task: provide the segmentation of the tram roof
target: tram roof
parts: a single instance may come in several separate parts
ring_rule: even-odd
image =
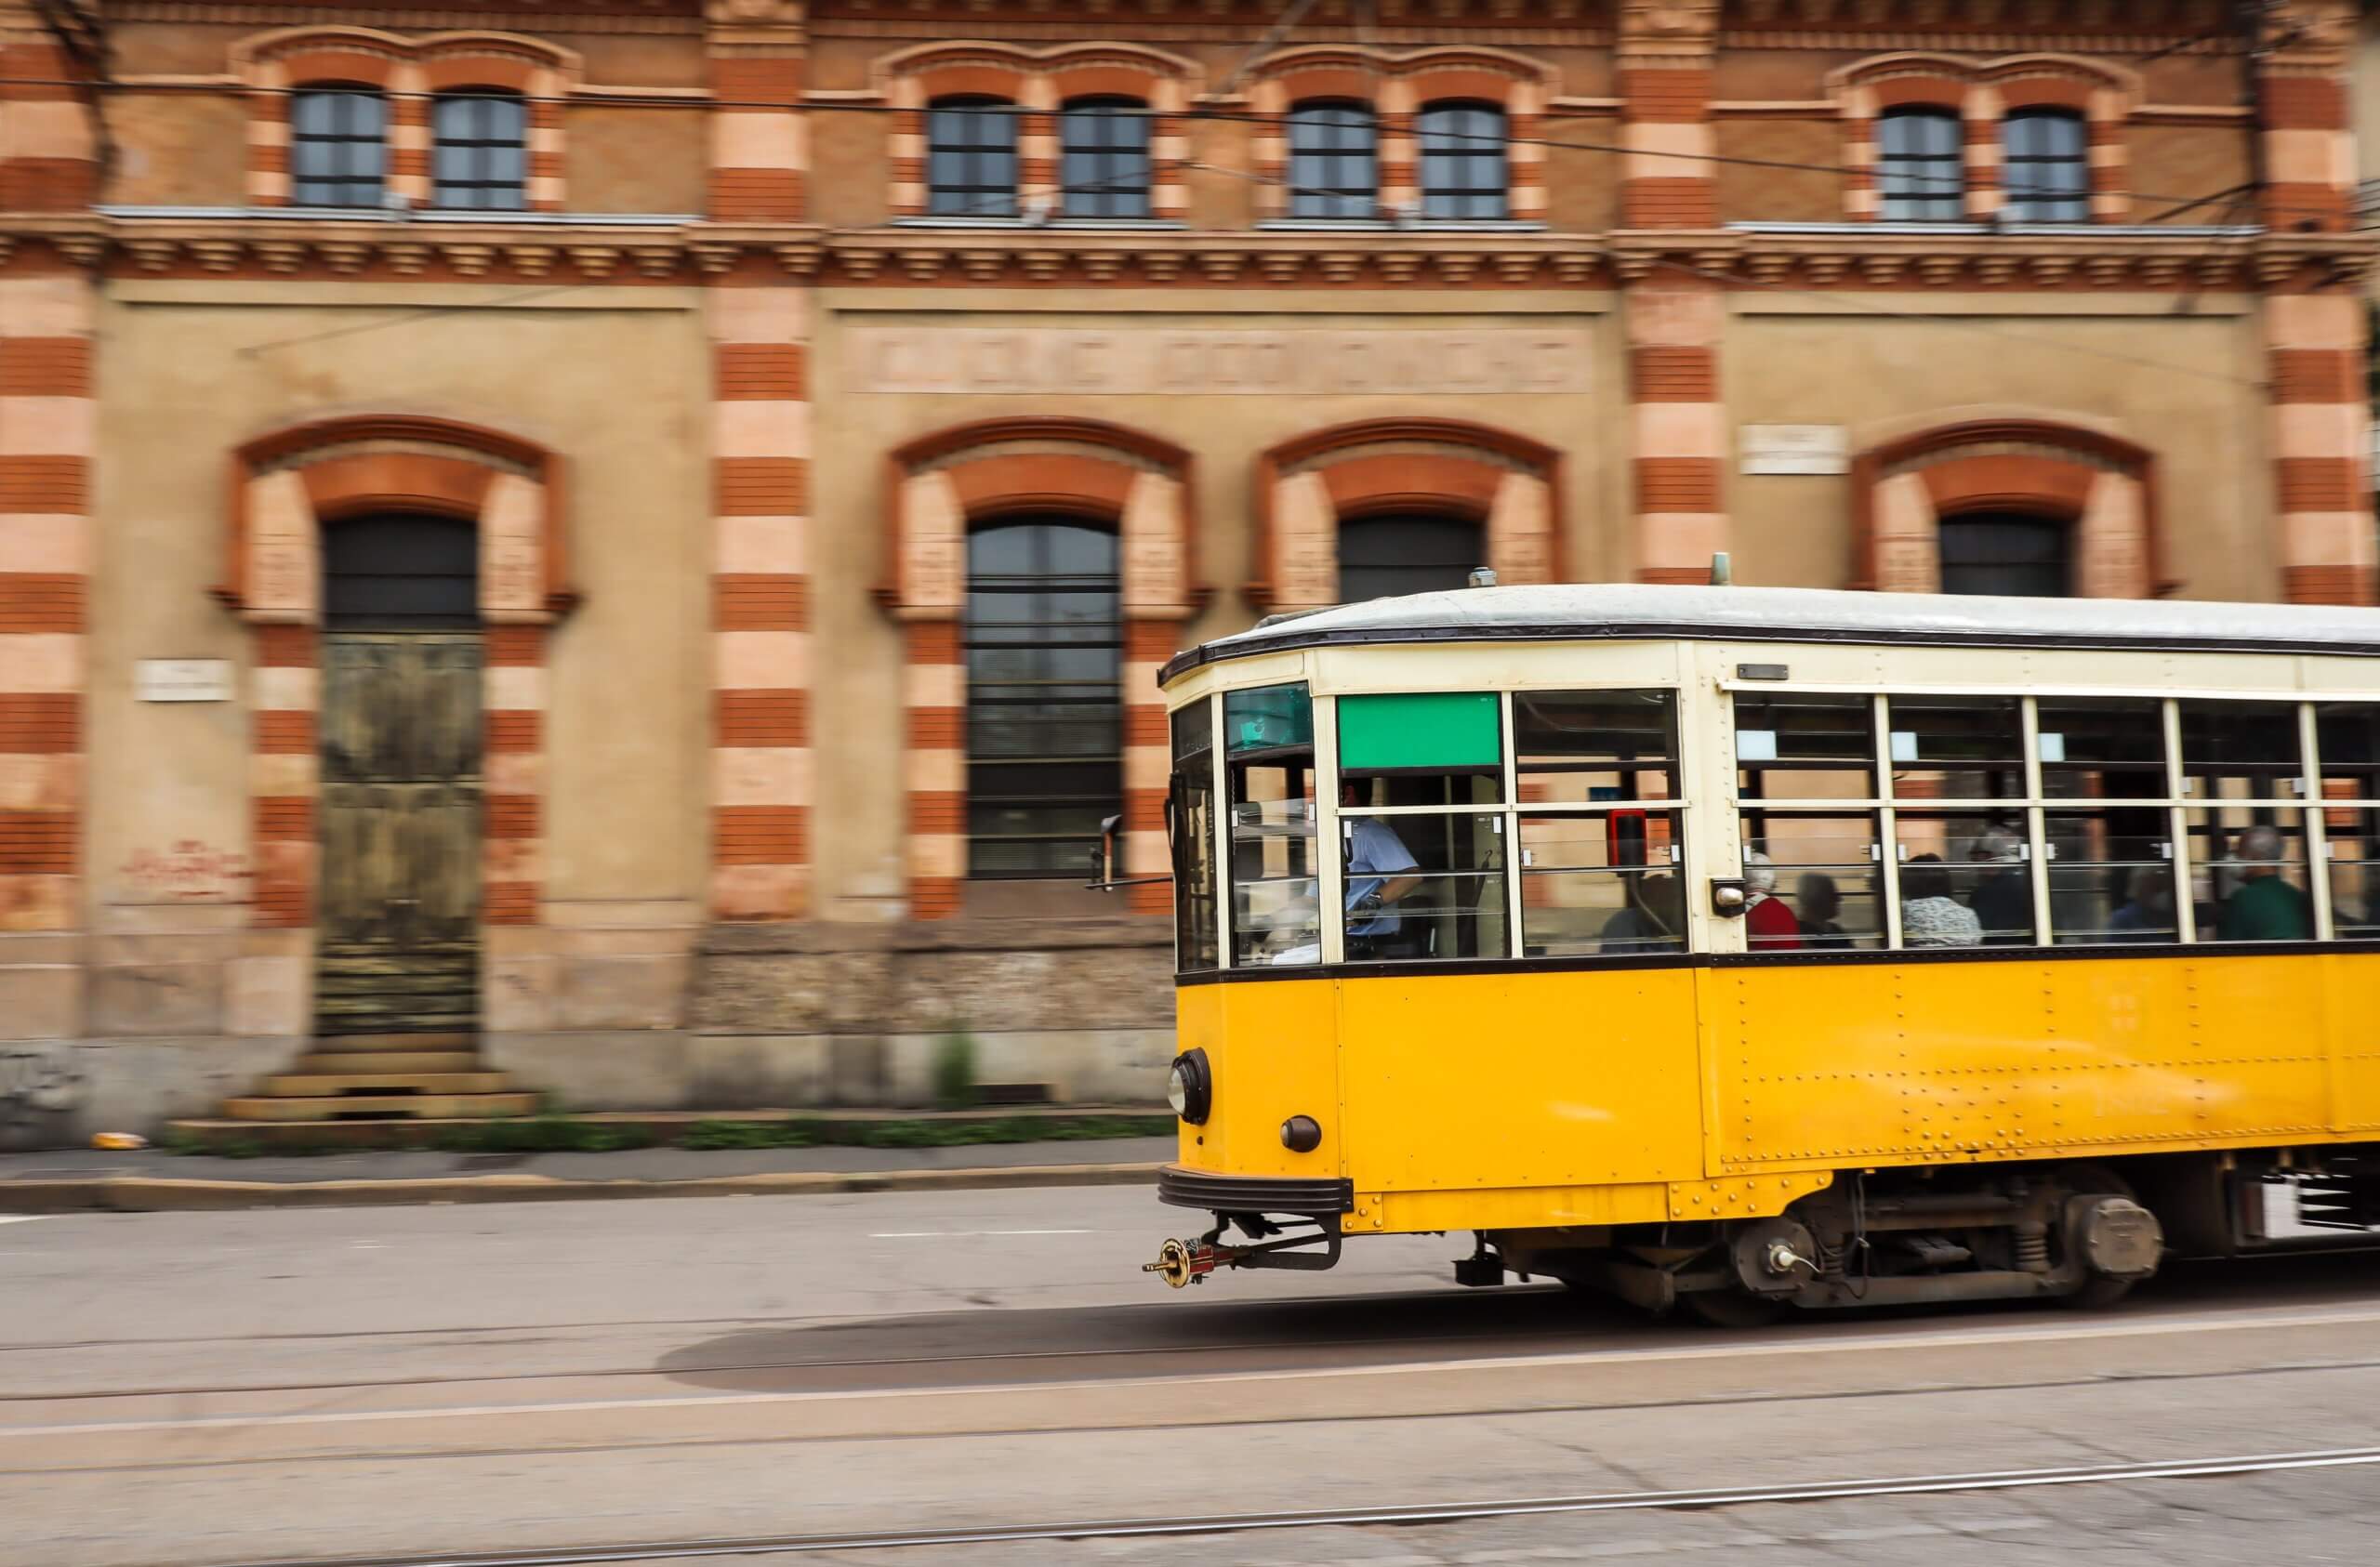
[[[1458,589],[1377,599],[1282,617],[1178,653],[1161,669],[1161,681],[1203,665],[1261,653],[1321,646],[1453,642],[1682,639],[2227,652],[2380,656],[2380,609],[2200,601],[1928,595],[1791,588],[1616,584],[1571,584]]]

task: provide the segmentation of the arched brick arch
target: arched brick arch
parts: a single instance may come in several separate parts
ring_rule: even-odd
[[[2142,92],[2139,74],[2120,65],[2082,56],[2033,53],[1988,59],[1911,50],[1874,56],[1831,72],[1826,84],[1843,116],[1847,210],[1852,217],[1875,218],[1882,205],[1873,172],[1878,161],[1873,122],[1885,109],[1925,104],[1960,112],[1965,131],[1968,216],[1989,217],[2003,206],[2000,140],[2002,119],[2013,110],[2060,107],[2082,114],[2086,122],[2092,175],[2091,217],[2099,222],[2122,220],[2130,205],[2124,126]]]
[[[1939,589],[1938,523],[1945,517],[1978,510],[2020,510],[2060,519],[2074,527],[2075,591],[2087,597],[2146,598],[2161,596],[2175,586],[2163,576],[2156,457],[2149,449],[2110,434],[2051,421],[2011,417],[1964,420],[1906,435],[1862,452],[1853,462],[1854,538],[1851,586],[1888,591],[1930,592]]]
[[[478,530],[485,665],[483,922],[508,925],[536,924],[542,886],[541,850],[548,628],[576,600],[564,574],[562,463],[542,446],[489,428],[416,415],[364,415],[298,425],[245,443],[231,457],[225,577],[215,595],[254,631],[252,797],[256,874],[253,924],[297,930],[312,926],[316,873],[318,644],[322,623],[320,532],[351,517],[393,509],[469,520]]]
[[[1121,539],[1127,876],[1164,876],[1163,798],[1169,766],[1164,709],[1155,676],[1207,594],[1197,582],[1192,457],[1178,445],[1120,426],[1075,417],[1024,417],[963,424],[914,440],[889,454],[884,490],[885,567],[877,596],[906,630],[904,782],[908,804],[909,900],[913,918],[945,918],[960,911],[966,869],[965,672],[960,636],[966,592],[966,537],[970,527],[1021,511],[1059,512],[1116,529]],[[1168,888],[1152,884],[1130,889],[1130,905],[1135,913],[1162,913],[1171,905]]]
[[[1556,81],[1549,67],[1519,55],[1481,46],[1449,45],[1397,53],[1355,46],[1325,45],[1276,51],[1250,72],[1250,103],[1256,113],[1276,123],[1297,101],[1316,98],[1354,99],[1372,105],[1379,123],[1381,202],[1390,206],[1413,208],[1420,201],[1416,114],[1427,103],[1450,98],[1489,102],[1505,111],[1511,215],[1514,219],[1541,220],[1547,210],[1542,119]],[[1268,124],[1254,144],[1256,172],[1267,181],[1257,189],[1262,213],[1276,217],[1287,210],[1287,128]]]
[[[315,83],[350,83],[377,88],[390,95],[388,190],[422,205],[430,200],[430,100],[436,93],[462,89],[496,89],[519,93],[528,100],[527,199],[530,210],[553,211],[562,208],[563,136],[562,100],[583,76],[583,61],[575,52],[525,34],[466,30],[414,37],[360,25],[311,25],[274,30],[231,46],[231,69],[249,87],[248,194],[257,204],[285,205],[291,201],[289,89]]]
[[[879,94],[892,108],[892,210],[900,216],[922,215],[929,205],[926,110],[935,98],[988,95],[1018,105],[1019,199],[1055,199],[1060,180],[1059,111],[1069,99],[1112,95],[1140,99],[1151,110],[1150,211],[1158,219],[1180,219],[1187,216],[1185,112],[1203,75],[1196,61],[1144,46],[1113,43],[1067,44],[1038,49],[998,42],[969,41],[913,46],[877,59],[872,70]]]
[[[1435,509],[1480,522],[1486,532],[1488,560],[1503,583],[1518,585],[1563,580],[1564,571],[1560,453],[1527,437],[1463,421],[1412,416],[1362,421],[1300,436],[1268,450],[1259,460],[1255,482],[1258,511],[1257,551],[1246,594],[1258,608],[1282,612],[1327,606],[1338,599],[1338,524],[1347,518],[1386,510]]]

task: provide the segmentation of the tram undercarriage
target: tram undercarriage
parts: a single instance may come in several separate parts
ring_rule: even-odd
[[[1541,1275],[1614,1295],[1658,1314],[1678,1309],[1719,1325],[1752,1325],[1793,1310],[2053,1298],[2085,1307],[2108,1306],[2155,1272],[2165,1256],[2223,1256],[2380,1244],[2380,1148],[2369,1145],[2140,1158],[2105,1164],[1996,1165],[1849,1172],[1775,1216],[1739,1220],[1479,1231],[1474,1254],[1455,1263],[1457,1283],[1478,1287]],[[1288,1231],[1265,1215],[1216,1211],[1214,1227],[1196,1242],[1168,1241],[1147,1270],[1180,1288],[1224,1268],[1325,1270],[1336,1264],[1342,1240],[1337,1214],[1299,1216]]]

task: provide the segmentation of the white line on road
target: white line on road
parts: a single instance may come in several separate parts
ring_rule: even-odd
[[[36,1215],[30,1215],[9,1216],[0,1215],[0,1224],[9,1224],[33,1221],[39,1218],[51,1216]]]
[[[945,1231],[916,1231],[871,1232],[867,1238],[887,1239],[932,1238],[935,1239],[1024,1236],[1073,1236],[1091,1234],[1098,1231],[1085,1229],[1012,1229]]]

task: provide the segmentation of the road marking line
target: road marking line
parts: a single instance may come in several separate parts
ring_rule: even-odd
[[[1022,1394],[1093,1389],[1105,1394],[1163,1389],[1191,1385],[1233,1385],[1311,1378],[1320,1380],[1620,1364],[1638,1366],[1668,1362],[1902,1350],[2192,1334],[2241,1329],[2307,1327],[2380,1322],[2380,1309],[2169,1323],[2109,1324],[2030,1334],[1981,1332],[1927,1337],[1834,1337],[1802,1344],[1769,1343],[1654,1350],[1598,1350],[1575,1354],[1228,1373],[1198,1373],[1086,1382],[1049,1382],[689,1396],[426,1407],[402,1410],[228,1415],[185,1418],[0,1426],[0,1442],[76,1435],[373,1423],[824,1402],[951,1399],[1012,1400]],[[2263,1370],[2312,1369],[2280,1366]]]
[[[39,1215],[24,1215],[20,1216],[0,1216],[0,1224],[7,1224],[35,1221],[40,1218],[52,1216]]]
[[[1014,1229],[1011,1230],[984,1230],[947,1231],[916,1231],[871,1232],[866,1238],[880,1239],[933,1238],[937,1239],[1024,1236],[1072,1236],[1091,1234],[1098,1232],[1086,1229]]]

